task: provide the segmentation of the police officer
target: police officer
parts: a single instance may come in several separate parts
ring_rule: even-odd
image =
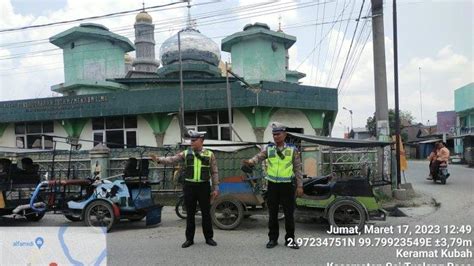
[[[213,232],[210,214],[210,199],[218,196],[218,172],[216,160],[212,151],[203,149],[203,144],[205,132],[200,132],[189,129],[188,134],[191,140],[191,147],[182,152],[170,157],[157,157],[153,154],[149,156],[156,162],[164,164],[175,164],[179,162],[184,162],[185,172],[185,182],[183,187],[185,204],[187,210],[186,233],[186,241],[182,244],[182,248],[186,248],[194,244],[195,224],[195,215],[198,202],[202,215],[202,226],[206,244],[213,246],[218,245],[213,239]],[[209,180],[212,180],[212,193],[211,188]]]
[[[269,241],[265,247],[272,248],[278,245],[279,230],[278,217],[278,211],[281,203],[285,216],[285,227],[286,231],[285,240],[285,246],[295,249],[299,249],[299,247],[295,242],[295,225],[294,220],[295,198],[295,189],[292,181],[296,178],[296,195],[300,196],[303,195],[302,180],[302,165],[299,153],[296,148],[292,145],[285,143],[286,134],[286,126],[275,121],[271,124],[274,143],[267,146],[266,148],[249,160],[245,160],[242,162],[250,167],[266,159],[267,161],[267,174],[265,178],[268,182],[267,198],[267,202],[269,210],[269,221],[268,225],[269,229]]]

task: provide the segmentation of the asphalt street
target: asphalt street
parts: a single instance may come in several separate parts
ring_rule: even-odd
[[[152,228],[146,228],[143,222],[121,222],[107,235],[108,265],[133,265],[216,264],[220,265],[231,264],[259,265],[263,264],[286,265],[290,264],[307,265],[374,265],[411,265],[424,263],[433,263],[445,265],[449,263],[468,264],[474,261],[472,257],[460,258],[460,254],[452,254],[452,257],[441,257],[442,243],[435,247],[435,240],[445,238],[447,242],[453,241],[448,250],[473,251],[472,244],[474,233],[462,233],[459,226],[464,225],[473,226],[474,211],[472,207],[474,203],[474,170],[461,165],[450,165],[451,176],[446,185],[436,184],[427,180],[427,162],[410,161],[406,175],[407,181],[411,183],[417,193],[434,198],[439,203],[439,207],[425,206],[406,209],[409,216],[401,217],[388,217],[386,221],[373,223],[376,227],[388,230],[392,227],[393,233],[372,233],[353,236],[343,235],[329,235],[325,232],[330,228],[326,223],[309,222],[296,224],[296,237],[308,239],[308,243],[299,250],[294,250],[283,246],[284,222],[280,223],[280,245],[272,249],[267,249],[265,245],[267,241],[267,226],[265,216],[253,216],[244,220],[240,227],[232,231],[213,230],[218,247],[212,247],[205,244],[200,225],[200,218],[197,218],[197,228],[194,246],[182,250],[181,245],[184,240],[185,221],[177,217],[172,207],[164,207],[162,215],[162,224]],[[4,226],[57,226],[64,225],[83,226],[82,222],[71,223],[60,215],[48,215],[41,221],[35,224],[24,221],[12,221],[7,219],[0,222]],[[420,253],[407,253],[413,251],[439,251],[436,258],[416,258]],[[422,246],[420,241],[432,241],[429,245]],[[400,234],[397,230],[407,231]]]

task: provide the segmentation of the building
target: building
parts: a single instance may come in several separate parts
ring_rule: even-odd
[[[437,125],[426,126],[420,123],[416,124],[405,126],[401,129],[401,135],[403,140],[404,138],[405,150],[406,150],[405,155],[407,158],[420,159],[425,159],[430,153],[434,147],[434,143],[440,139],[443,136],[437,133]]]
[[[453,135],[455,133],[456,121],[456,112],[454,111],[443,111],[441,112],[437,112],[437,130],[436,128],[437,133],[449,135]]]
[[[80,141],[84,149],[90,149],[96,144],[105,142],[111,148],[133,147],[137,145],[157,146],[172,145],[181,142],[179,120],[180,98],[180,69],[182,69],[184,93],[184,123],[186,127],[208,131],[208,139],[219,140],[267,141],[271,139],[270,121],[276,120],[286,124],[293,131],[309,134],[328,135],[337,114],[337,89],[301,85],[298,81],[305,74],[290,70],[288,63],[288,49],[296,43],[296,38],[281,31],[273,31],[264,23],[247,24],[242,30],[223,39],[221,47],[190,25],[165,41],[160,48],[160,60],[155,58],[154,28],[152,17],[143,10],[135,17],[135,42],[112,32],[105,26],[92,23],[84,23],[51,37],[50,42],[63,50],[65,82],[51,86],[52,90],[64,96],[57,97],[0,102],[0,146],[5,147],[47,149],[53,149],[52,135],[91,141]],[[231,92],[231,117],[228,113],[226,77],[222,75],[221,49],[231,54],[233,72],[249,83],[250,87],[233,77],[229,77],[229,88]],[[58,143],[58,148],[68,148],[66,144]],[[135,50],[136,59],[127,54]],[[231,132],[231,122],[236,132]],[[178,33],[180,38],[180,50],[178,43]]]
[[[350,133],[349,136],[354,139],[358,139],[360,140],[373,138],[373,136],[369,130],[367,128],[363,127],[359,127],[357,128],[353,128]]]
[[[474,165],[474,84],[472,82],[460,88],[459,88],[454,91],[456,119],[456,126],[455,133],[456,131],[455,149],[455,153],[460,155],[463,160],[467,162],[471,165]]]

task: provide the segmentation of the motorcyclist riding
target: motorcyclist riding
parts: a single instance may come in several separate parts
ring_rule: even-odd
[[[442,142],[439,142],[435,144],[436,149],[436,153],[433,158],[435,159],[433,160],[432,160],[430,168],[431,172],[431,176],[427,179],[429,180],[436,179],[441,164],[447,164],[449,159],[450,153],[449,151]],[[431,156],[432,155],[430,155],[429,160]]]

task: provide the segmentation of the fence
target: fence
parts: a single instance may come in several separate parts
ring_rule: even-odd
[[[178,147],[156,148],[143,148],[109,149],[98,159],[93,154],[94,150],[86,151],[54,151],[54,179],[81,179],[92,177],[95,165],[99,160],[102,165],[101,169],[103,173],[102,177],[113,176],[122,174],[128,159],[132,157],[139,159],[144,158],[148,159],[151,153],[165,157],[174,155],[182,150]],[[377,171],[377,149],[332,149],[320,146],[301,146],[303,166],[303,172],[310,176],[326,175],[332,172],[341,173],[346,176],[366,175],[366,166],[371,169],[369,177],[373,180],[381,177]],[[252,158],[260,149],[255,146],[232,152],[214,151],[217,161],[220,178],[232,176],[239,176],[243,174],[240,169],[242,160]],[[174,166],[158,165],[150,162],[148,178],[152,181],[160,181],[160,185],[155,186],[154,189],[165,191],[173,191],[178,190],[180,186],[174,178],[174,173],[179,165]],[[51,179],[53,166],[53,151],[40,151],[36,152],[0,153],[0,157],[8,157],[19,162],[22,157],[29,157],[38,165],[40,175]],[[263,172],[259,167],[255,174],[259,176],[263,176]]]

